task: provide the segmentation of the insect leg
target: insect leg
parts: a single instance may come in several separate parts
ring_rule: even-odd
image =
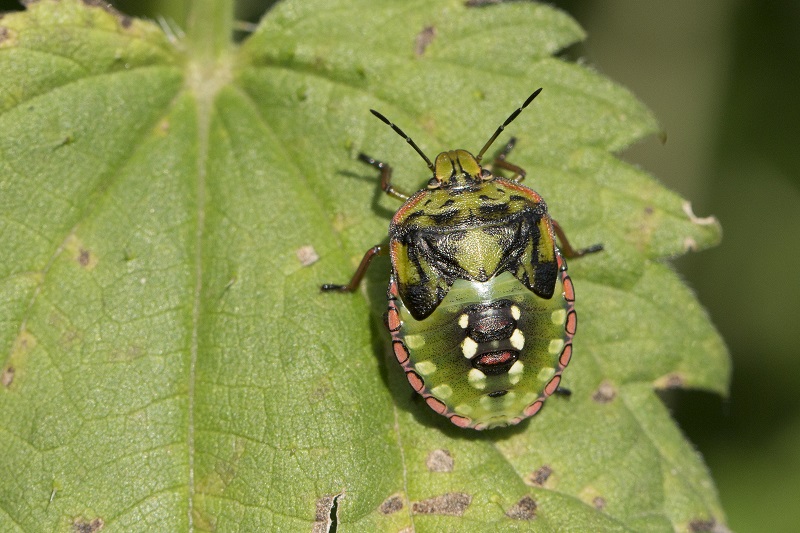
[[[320,287],[322,291],[352,292],[357,288],[364,276],[373,258],[378,255],[385,255],[389,252],[387,246],[376,245],[368,250],[363,257],[359,265],[349,283],[345,285],[329,284],[324,284]]]
[[[585,248],[577,249],[573,248],[566,236],[564,231],[556,220],[552,220],[553,228],[557,236],[561,245],[560,249],[565,258],[570,258],[579,257],[587,254],[599,252],[603,250],[603,244],[598,243]]]
[[[383,191],[389,195],[402,201],[406,200],[411,196],[406,193],[398,190],[391,184],[392,174],[392,168],[386,163],[377,160],[360,152],[358,159],[372,166],[381,171],[381,179],[380,184]]]
[[[515,173],[514,174],[511,179],[516,182],[522,182],[526,176],[526,171],[519,166],[511,163],[506,160],[507,155],[509,154],[514,147],[516,142],[516,138],[512,137],[504,148],[495,158],[492,165]]]

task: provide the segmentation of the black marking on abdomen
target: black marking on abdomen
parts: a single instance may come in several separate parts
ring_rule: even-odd
[[[490,304],[480,304],[468,307],[464,310],[468,317],[468,322],[465,334],[479,344],[510,338],[517,325],[511,310],[513,303],[509,300],[499,300]]]

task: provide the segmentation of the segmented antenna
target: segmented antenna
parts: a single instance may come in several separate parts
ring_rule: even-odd
[[[371,113],[388,125],[399,135],[405,139],[408,144],[422,157],[431,171],[435,171],[434,165],[431,161],[422,151],[410,137],[404,133],[401,129],[391,122],[384,116],[380,113],[370,108]]]
[[[522,106],[515,110],[495,132],[492,136],[486,143],[477,155],[476,160],[480,162],[484,154],[502,132],[506,126],[508,126],[521,112],[524,109],[535,99],[542,90],[542,88],[539,88],[531,94],[523,104]]]

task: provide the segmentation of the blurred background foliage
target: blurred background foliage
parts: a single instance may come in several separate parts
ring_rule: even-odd
[[[630,89],[653,110],[661,122],[667,141],[653,137],[626,151],[622,156],[646,169],[691,201],[697,216],[717,215],[725,232],[721,247],[677,259],[675,265],[696,292],[730,347],[735,365],[730,396],[726,399],[702,392],[677,391],[665,396],[684,431],[706,457],[734,531],[795,532],[800,524],[800,381],[800,268],[800,160],[800,74],[800,3],[781,0],[675,0],[668,2],[633,0],[556,0],[552,3],[573,15],[589,33],[586,42],[564,52],[567,57],[584,62]],[[189,0],[119,0],[112,3],[120,10],[131,15],[172,20],[182,27]],[[255,23],[273,2],[262,0],[239,0],[237,19]],[[0,0],[0,11],[20,9],[18,1]]]

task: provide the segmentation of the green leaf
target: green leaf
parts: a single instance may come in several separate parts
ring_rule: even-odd
[[[584,36],[570,17],[547,6],[516,2],[474,8],[455,0],[380,1],[301,0],[278,3],[240,48],[200,50],[202,39],[171,39],[151,22],[126,18],[93,2],[42,0],[0,20],[0,335],[3,352],[0,402],[0,529],[7,531],[325,530],[332,515],[341,531],[397,530],[698,531],[724,527],[724,517],[704,463],[680,434],[655,390],[689,385],[725,393],[729,370],[725,347],[694,297],[662,259],[716,244],[721,233],[715,220],[695,218],[683,200],[612,154],[658,129],[653,117],[628,92],[584,67],[551,56]],[[428,409],[412,391],[386,349],[388,335],[380,324],[389,264],[380,260],[372,267],[364,295],[320,294],[320,283],[346,281],[366,248],[381,241],[397,202],[379,193],[375,172],[355,159],[360,150],[393,164],[399,187],[412,191],[426,184],[428,170],[407,144],[367,112],[377,107],[410,134],[429,155],[459,146],[474,152],[531,91],[541,86],[544,93],[508,129],[518,140],[513,160],[528,170],[527,184],[537,190],[578,247],[602,241],[605,252],[570,262],[580,320],[573,361],[563,377],[573,397],[551,399],[542,413],[517,427],[481,432],[460,430]]]

